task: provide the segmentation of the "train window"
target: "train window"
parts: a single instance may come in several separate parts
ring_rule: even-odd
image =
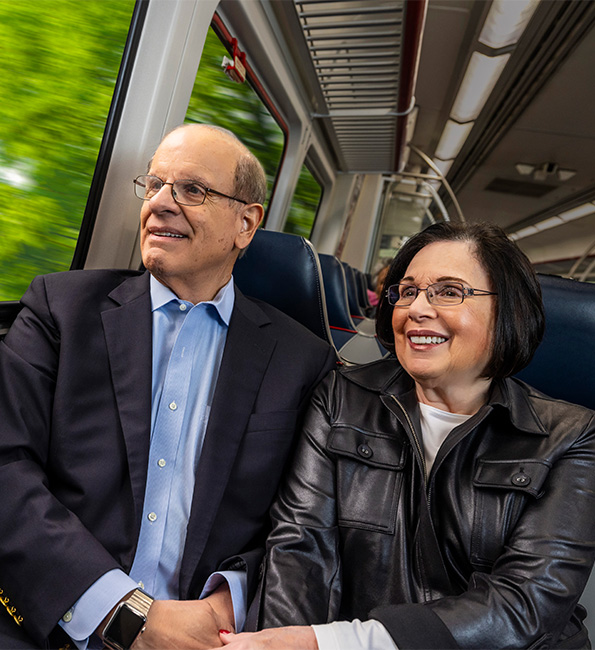
[[[100,2],[81,2],[77,0],[45,0],[41,2],[13,0],[0,3],[0,39],[3,45],[3,59],[0,71],[0,214],[1,250],[0,301],[19,299],[33,277],[38,274],[69,269],[75,248],[134,7],[134,0],[104,0]]]
[[[266,171],[269,191],[269,196],[279,169],[285,142],[285,135],[259,96],[247,80],[243,83],[234,82],[227,77],[222,68],[223,57],[230,55],[211,26],[206,39],[197,75],[185,120],[186,123],[208,123],[229,129],[236,134],[260,161]]]
[[[294,194],[286,223],[283,232],[300,235],[309,238],[314,224],[317,210],[322,197],[322,188],[305,164],[302,167]]]
[[[387,183],[384,189],[384,199],[379,222],[374,253],[372,258],[374,268],[380,268],[387,260],[391,260],[402,245],[409,237],[431,223],[428,216],[432,198],[425,188],[420,189],[416,182],[411,182],[407,179],[401,179],[398,181]]]

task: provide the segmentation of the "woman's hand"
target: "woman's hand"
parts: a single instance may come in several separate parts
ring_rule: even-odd
[[[222,630],[220,632],[220,638],[225,646],[229,646],[230,650],[319,650],[314,630],[309,626],[292,626],[288,627],[266,629],[260,632],[235,634]]]

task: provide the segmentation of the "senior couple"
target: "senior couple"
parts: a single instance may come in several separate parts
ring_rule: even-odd
[[[512,376],[529,362],[543,335],[544,317],[539,285],[528,260],[500,229],[484,224],[436,224],[407,240],[388,271],[377,315],[377,334],[392,356],[369,365],[337,367],[333,349],[268,304],[244,297],[232,281],[233,262],[248,246],[262,218],[266,181],[261,165],[231,132],[205,125],[185,125],[167,135],[133,188],[142,201],[140,219],[141,249],[146,271],[75,271],[36,278],[24,296],[20,314],[0,347],[0,648],[206,648],[304,650],[419,648],[590,648],[578,601],[590,573],[595,551],[595,424],[593,411],[546,397]]]

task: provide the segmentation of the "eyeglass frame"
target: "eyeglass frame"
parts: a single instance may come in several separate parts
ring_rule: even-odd
[[[141,184],[137,180],[141,178],[155,178],[163,184],[151,197],[139,197],[135,189],[135,196],[141,200],[148,201],[160,191],[166,185],[171,185],[172,199],[179,205],[194,207],[198,207],[204,204],[208,193],[213,194],[248,205],[248,202],[245,201],[236,197],[231,196],[210,188],[206,187],[201,183],[193,179],[180,179],[173,182],[165,182],[159,177],[149,174],[144,174],[136,177],[133,181],[134,187],[141,187]],[[174,185],[181,182],[192,182],[199,186],[204,192],[204,197],[201,203],[183,203],[178,200],[174,189]]]
[[[463,303],[466,297],[472,296],[495,295],[498,293],[485,290],[466,287],[460,282],[454,281],[442,281],[430,284],[424,289],[413,284],[403,283],[397,283],[389,286],[386,290],[385,295],[389,304],[394,307],[410,307],[422,291],[426,293],[426,298],[429,304],[440,307],[447,306],[457,306]],[[460,302],[455,302],[447,304],[434,303],[427,290],[438,285],[442,285],[460,287],[462,293]],[[395,287],[401,286],[416,289],[416,293],[410,302],[400,304],[398,299],[395,303],[391,302],[390,291]],[[433,293],[435,297],[437,292]]]

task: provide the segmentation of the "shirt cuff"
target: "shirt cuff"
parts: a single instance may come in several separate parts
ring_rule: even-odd
[[[245,571],[237,570],[232,571],[222,571],[213,573],[207,580],[199,598],[202,599],[209,595],[225,581],[228,583],[233,606],[234,618],[234,624],[236,633],[242,632],[245,624],[247,609],[247,577]]]
[[[122,600],[124,596],[138,587],[137,583],[125,573],[119,569],[113,569],[102,576],[84,593],[58,623],[75,643],[80,650],[85,650],[88,644],[88,640],[113,607]]]
[[[343,621],[322,625],[312,625],[316,636],[319,650],[399,650],[384,626],[379,621],[373,620],[362,622],[355,618],[352,622]]]

